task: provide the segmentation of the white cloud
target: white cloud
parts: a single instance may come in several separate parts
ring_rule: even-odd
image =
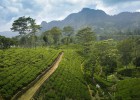
[[[18,13],[19,11],[19,9],[15,7],[7,7],[8,10],[13,13]]]
[[[83,1],[79,0],[56,0],[58,1],[54,0],[36,0],[36,2],[39,2],[37,3],[43,6],[43,10],[38,14],[38,17],[41,17],[41,20],[46,20],[48,22],[52,20],[61,20],[63,19],[68,15],[72,13],[80,11],[83,7],[88,7],[88,6],[93,4],[94,5],[93,1],[89,0],[81,0]],[[91,7],[94,8],[94,7],[95,6]]]
[[[140,9],[137,9],[139,10],[135,10],[138,12],[140,12]]]
[[[0,17],[0,31],[2,31],[10,28],[11,27],[12,20],[21,16],[30,16],[35,19],[39,25],[42,21],[46,20],[45,21],[49,22],[53,20],[61,20],[63,19],[70,14],[73,13],[80,11],[82,8],[87,7],[95,9],[99,9],[103,10],[108,14],[112,14],[110,15],[116,14],[123,11],[140,11],[140,1],[135,0],[137,1],[132,2],[132,0],[113,0],[91,0],[29,0],[1,0],[0,5],[0,15],[3,15],[1,16]]]
[[[13,21],[17,18],[12,18],[10,22],[5,23],[4,25],[0,25],[0,31],[10,31],[10,29],[12,25]]]

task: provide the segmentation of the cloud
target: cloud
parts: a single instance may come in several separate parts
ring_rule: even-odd
[[[19,11],[19,9],[15,7],[7,7],[8,10],[13,13],[18,13]]]
[[[0,31],[9,30],[13,21],[19,17],[22,16],[30,16],[36,20],[38,24],[42,23],[40,22],[45,20],[45,21],[49,22],[53,20],[61,20],[63,19],[70,14],[73,13],[80,11],[82,8],[87,7],[94,9],[99,9],[103,10],[108,14],[113,15],[119,13],[123,11],[129,11],[133,12],[136,11],[140,11],[140,1],[138,0],[1,0],[0,5],[0,15],[3,15],[1,16],[0,17]]]
[[[137,9],[139,10],[135,10],[138,12],[140,12],[140,9]]]
[[[138,9],[140,8],[140,1],[138,0],[98,0],[94,1],[96,2],[96,9],[100,9],[103,10],[108,14],[112,15],[117,14],[121,12],[129,11],[130,12],[134,12]]]

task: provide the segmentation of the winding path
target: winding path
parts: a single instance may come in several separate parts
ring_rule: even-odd
[[[62,58],[63,54],[64,53],[62,53],[59,58],[50,70],[37,81],[34,85],[30,88],[22,95],[20,95],[22,96],[17,99],[20,100],[31,100],[34,95],[41,85],[49,78],[52,73],[53,75],[53,73],[57,68]]]

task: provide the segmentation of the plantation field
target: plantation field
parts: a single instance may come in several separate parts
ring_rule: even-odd
[[[52,76],[47,80],[36,94],[34,97],[35,100],[68,100],[90,100],[90,97],[88,89],[83,76],[81,69],[81,64],[83,60],[83,58],[78,55],[79,54],[75,52],[77,51],[69,50],[65,50],[64,53],[64,57],[63,55],[62,61],[61,61],[59,66]]]
[[[4,50],[5,51],[0,50],[0,96],[1,96],[5,99],[10,99],[15,93],[35,79],[37,76],[38,75],[47,68],[49,67],[49,66],[54,60],[57,56],[59,52],[60,51],[58,51],[51,49],[42,48],[32,49],[25,49],[17,48],[19,49],[12,48],[14,49],[10,49]]]

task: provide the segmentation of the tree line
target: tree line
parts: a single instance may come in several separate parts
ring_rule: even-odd
[[[107,76],[112,74],[116,72],[116,70],[120,68],[124,68],[124,66],[127,70],[128,66],[135,66],[136,69],[140,67],[140,38],[136,37],[138,38],[131,37],[121,41],[115,41],[112,39],[105,40],[99,41],[91,41],[90,47],[89,45],[88,47],[88,52],[86,52],[86,55],[84,50],[83,53],[87,60],[85,64],[85,71],[88,78],[90,77],[91,78],[93,77],[95,73],[102,71],[104,73],[103,76],[106,80],[107,78]],[[86,49],[85,47],[84,49]]]
[[[91,28],[87,27],[79,30],[80,31],[74,30],[74,28],[70,26],[66,26],[62,29],[58,28],[59,27],[54,27],[51,29],[41,33],[41,35],[37,35],[42,31],[38,31],[41,29],[40,25],[37,25],[34,18],[33,20],[31,17],[27,17],[23,16],[24,17],[19,17],[18,19],[13,22],[11,30],[15,32],[19,32],[19,36],[17,36],[14,38],[17,42],[17,46],[24,47],[28,47],[45,46],[50,46],[54,45],[57,46],[63,44],[67,45],[71,43],[82,43],[86,41],[89,41],[89,37],[91,39],[93,39],[94,35],[95,35]],[[84,36],[84,39],[79,39],[82,38],[83,38]],[[88,36],[87,34],[88,32]]]
[[[15,38],[7,38],[3,36],[0,36],[0,49],[5,49],[9,48],[14,45],[16,45],[17,41],[15,40],[13,39]]]

